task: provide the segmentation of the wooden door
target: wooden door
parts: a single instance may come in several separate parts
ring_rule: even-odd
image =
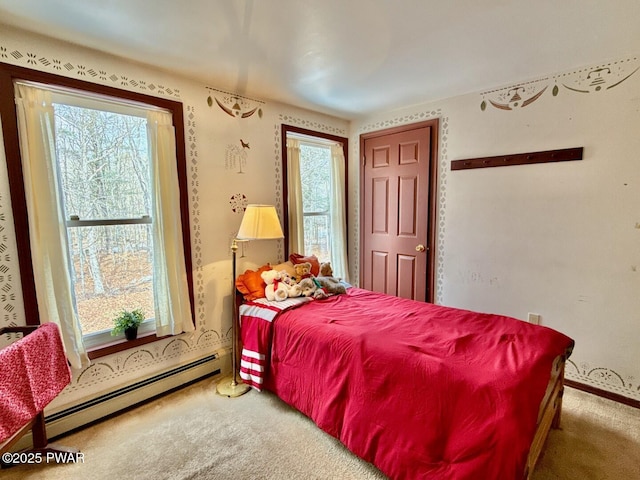
[[[361,284],[363,288],[401,297],[424,301],[433,301],[434,272],[433,267],[434,253],[437,120],[361,136],[363,159],[362,180],[361,185],[362,191]]]

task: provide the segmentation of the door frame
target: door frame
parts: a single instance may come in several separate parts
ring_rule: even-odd
[[[360,225],[364,226],[365,214],[364,206],[365,202],[363,185],[365,169],[364,146],[366,140],[373,138],[400,133],[426,127],[431,127],[430,152],[428,205],[427,242],[427,293],[425,297],[427,302],[433,303],[435,298],[435,271],[437,216],[438,156],[440,118],[435,118],[429,120],[416,123],[407,124],[387,129],[369,132],[360,135],[360,209],[359,217]],[[360,235],[359,243],[360,249],[359,261],[360,265],[358,278],[361,285],[364,281],[363,277],[364,251],[363,247],[364,243],[363,236]]]

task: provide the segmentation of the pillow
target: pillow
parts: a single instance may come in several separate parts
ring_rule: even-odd
[[[307,262],[311,263],[311,272],[314,276],[318,276],[320,271],[320,264],[318,259],[315,255],[305,256],[295,253],[291,253],[289,259],[294,264],[298,264],[302,263]]]
[[[287,261],[276,265],[273,265],[272,268],[277,271],[281,271],[283,270],[287,272],[291,277],[295,276],[295,272],[292,261]]]
[[[247,270],[242,274],[238,276],[235,283],[237,288],[243,295],[245,300],[249,301],[265,297],[265,291],[266,285],[261,276],[262,271],[271,270],[271,266],[267,264],[260,267],[257,271]]]

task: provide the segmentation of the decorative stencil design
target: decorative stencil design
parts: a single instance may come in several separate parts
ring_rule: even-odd
[[[274,125],[274,179],[275,201],[275,207],[281,220],[284,218],[284,208],[282,200],[283,194],[283,184],[281,146],[281,122]],[[277,259],[289,260],[284,258],[284,241],[278,239],[277,244]],[[280,119],[282,120],[282,115],[280,115]]]
[[[99,383],[105,377],[109,375],[114,373],[114,368],[107,364],[102,362],[96,362],[91,365],[84,370],[80,374],[77,379],[75,383]],[[69,385],[65,390],[69,389]]]
[[[238,193],[231,196],[231,198],[229,202],[231,206],[233,212],[239,214],[243,213],[246,209],[248,202],[247,198],[243,193]]]
[[[115,380],[125,376],[129,377],[132,373],[142,371],[156,371],[159,366],[172,359],[179,360],[204,354],[209,354],[217,348],[222,348],[222,342],[218,333],[210,330],[197,335],[191,336],[174,337],[146,345],[142,348],[124,351],[117,355],[96,361],[82,371],[77,373],[77,378],[73,383],[66,387],[61,396],[67,395],[76,391]]]
[[[446,190],[448,167],[448,138],[449,132],[448,117],[442,116],[442,111],[438,109],[415,113],[378,122],[364,125],[358,130],[358,135],[370,132],[387,129],[398,126],[439,118],[440,138],[438,150],[440,158],[437,175],[438,179],[438,192],[436,246],[435,286],[434,299],[435,303],[442,304],[443,300],[444,274],[444,251],[445,247],[444,236],[445,232]],[[351,244],[354,251],[354,255],[350,262],[353,266],[352,277],[352,284],[359,279],[360,261],[359,244],[360,239],[359,232],[359,221],[357,220],[353,224],[352,240]],[[354,218],[359,220],[359,202],[360,196],[359,187],[355,187],[358,191],[354,193],[353,198],[356,205],[353,212]],[[361,158],[360,151],[359,136],[352,142],[353,154],[352,158]],[[360,172],[358,170],[357,174],[359,179]]]
[[[213,330],[204,331],[197,339],[196,342],[196,346],[205,345],[212,345],[215,341],[220,339],[220,334]]]
[[[249,143],[240,139],[239,144],[228,144],[225,154],[225,170],[237,170],[238,175],[244,173],[247,165],[248,151],[250,147]]]
[[[283,196],[283,186],[282,163],[281,148],[283,148],[281,145],[281,122],[274,125],[274,176],[275,198],[275,206],[281,219],[283,217],[284,213],[282,198]]]
[[[637,72],[640,66],[636,66],[638,62],[636,58],[621,61],[609,63],[585,69],[582,69],[567,76],[557,76],[556,81],[570,91],[580,93],[593,93],[604,92],[618,86]],[[559,93],[559,89],[554,88],[554,96]]]
[[[434,299],[435,303],[439,304],[443,304],[444,284],[444,271],[445,235],[446,191],[448,172],[448,138],[449,132],[448,117],[442,116],[440,119],[440,142],[439,146],[440,164],[437,171],[438,179],[438,191],[436,229],[436,272]]]
[[[281,115],[279,117],[280,123],[282,123],[321,132],[332,134],[338,136],[347,137],[347,129],[337,127],[319,122],[292,116],[290,115]]]
[[[227,92],[206,86],[210,93],[207,98],[207,103],[210,108],[216,105],[223,111],[230,116],[236,118],[248,118],[257,113],[258,118],[262,118],[263,114],[261,105],[265,105],[263,101],[253,99],[236,94]]]
[[[0,327],[15,326],[22,326],[27,324],[24,312],[16,245],[15,233],[9,193],[8,177],[3,150],[0,154],[0,275]],[[0,349],[19,337],[15,334],[8,334],[0,337]],[[0,144],[0,149],[4,148],[3,144]]]
[[[189,175],[190,181],[190,198],[192,207],[191,220],[192,264],[194,274],[194,304],[196,324],[196,328],[200,327],[201,331],[204,331],[206,321],[205,304],[205,282],[203,273],[202,258],[202,244],[200,218],[200,188],[198,174],[198,156],[196,136],[196,121],[195,108],[191,106],[186,106],[185,129],[187,137],[186,142],[187,156],[190,170]]]
[[[558,96],[563,89],[568,93],[598,93],[605,92],[620,85],[636,73],[640,68],[637,57],[621,60],[583,68],[575,71],[561,73],[551,77],[547,77],[481,93],[482,99],[480,106],[481,110],[485,111],[489,105],[501,110],[512,110],[530,105],[546,93],[552,84],[551,93],[553,97]]]
[[[489,98],[489,102],[493,107],[504,110],[512,110],[518,108],[523,108],[535,102],[547,90],[548,85],[541,86],[535,82],[529,82],[531,83],[518,85],[505,90],[496,91],[493,99]],[[481,104],[481,109],[485,111],[487,104],[484,98]]]
[[[584,362],[579,363],[569,358],[567,361],[565,374],[567,378],[583,384],[591,385],[601,389],[619,394],[623,396],[640,400],[640,383],[636,383],[634,378],[630,376],[625,378],[614,370],[604,367],[596,367]]]
[[[141,367],[153,362],[154,356],[149,350],[143,349],[138,349],[127,355],[124,361],[123,365],[123,369],[129,368],[133,369]]]
[[[47,71],[58,74],[63,73],[75,73],[79,78],[97,83],[110,84],[117,87],[126,87],[133,88],[148,93],[176,98],[180,98],[180,90],[159,84],[149,83],[144,80],[131,78],[127,76],[114,73],[109,73],[105,70],[82,64],[74,63],[56,58],[49,58],[30,52],[24,53],[17,49],[10,51],[9,47],[0,45],[0,59],[9,61],[14,64],[33,68],[37,67],[38,70]]]

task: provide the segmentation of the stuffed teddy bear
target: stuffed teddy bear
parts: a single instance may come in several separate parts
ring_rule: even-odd
[[[274,301],[282,301],[288,298],[288,287],[285,283],[281,281],[281,273],[275,270],[266,270],[261,273],[262,278],[266,284],[265,293],[267,300]]]
[[[333,271],[330,262],[322,262],[320,265],[319,277],[320,276],[332,277],[333,275]]]
[[[323,289],[329,294],[339,294],[346,293],[346,289],[344,285],[339,282],[340,281],[333,276],[333,272],[331,267],[330,262],[323,262],[320,267],[320,275],[316,279]]]
[[[299,284],[302,280],[308,278],[312,276],[311,271],[311,262],[302,262],[304,263],[295,264],[294,267],[295,276],[295,281]]]
[[[297,297],[302,296],[302,290],[299,284],[296,283],[291,275],[285,270],[281,270],[280,273],[281,278],[281,282],[287,286],[288,292],[288,297]]]

